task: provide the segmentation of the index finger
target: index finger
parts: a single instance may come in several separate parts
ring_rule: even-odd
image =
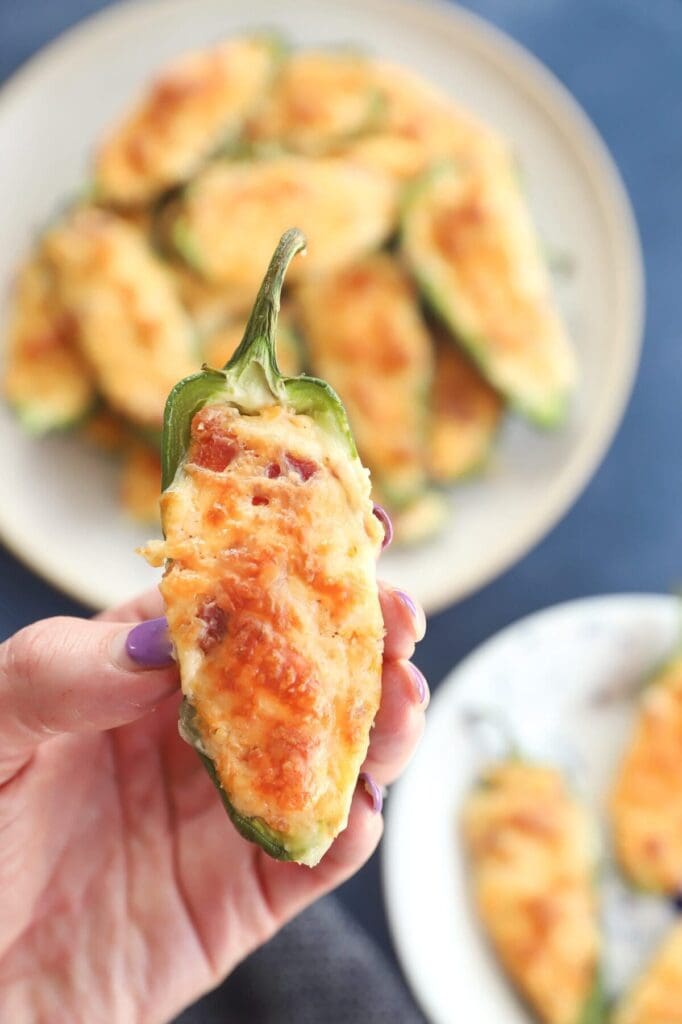
[[[124,603],[111,609],[107,609],[94,616],[97,621],[118,622],[135,622],[159,617],[164,614],[164,606],[162,597],[159,588],[155,586]]]
[[[380,600],[385,627],[384,656],[385,660],[410,659],[415,649],[415,644],[423,638],[426,630],[426,619],[423,609],[405,592],[395,588],[384,582],[380,582]]]

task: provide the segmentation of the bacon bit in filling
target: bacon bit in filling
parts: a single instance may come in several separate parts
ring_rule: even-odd
[[[205,624],[197,644],[205,655],[222,641],[227,631],[227,616],[224,610],[211,598],[202,603],[196,617]]]
[[[266,476],[271,479],[278,478],[281,474],[281,467],[276,463],[272,463],[267,466],[266,472]]]
[[[269,499],[262,495],[255,495],[252,499],[252,505],[257,506],[265,506],[269,504]]]
[[[288,452],[286,454],[286,461],[301,477],[304,482],[311,478],[317,471],[319,467],[314,461],[307,459],[297,457]]]
[[[229,466],[239,452],[239,446],[234,436],[222,430],[217,422],[199,412],[193,419],[191,429],[191,441],[189,455],[190,462],[203,468],[216,472],[222,472]]]
[[[192,445],[190,453],[190,461],[199,466],[217,472],[222,472],[227,468],[239,452],[238,444],[226,437],[210,436],[196,440]]]

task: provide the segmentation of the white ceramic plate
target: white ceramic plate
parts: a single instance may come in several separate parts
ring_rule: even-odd
[[[567,427],[554,435],[543,435],[514,420],[507,423],[490,473],[455,491],[451,521],[441,538],[416,551],[387,553],[382,562],[382,575],[404,585],[432,612],[485,583],[520,557],[549,530],[589,479],[613,435],[631,387],[641,333],[642,279],[639,249],[631,211],[618,174],[590,123],[555,79],[530,56],[503,35],[453,5],[387,0],[246,0],[227,4],[221,0],[122,3],[84,22],[33,58],[0,93],[0,150],[3,154],[0,190],[4,240],[0,252],[0,295],[4,300],[16,263],[36,232],[86,180],[89,154],[106,125],[120,114],[149,74],[178,52],[253,26],[278,26],[301,44],[353,41],[416,69],[506,133],[514,142],[540,232],[550,247],[570,254],[577,272],[557,290],[580,357],[581,384]],[[3,453],[3,485],[0,495],[0,535],[19,556],[55,584],[95,607],[119,601],[157,578],[132,551],[148,532],[131,527],[119,514],[115,468],[71,438],[29,441],[5,409],[0,411],[0,449]]]
[[[425,737],[408,772],[389,794],[383,853],[384,889],[392,935],[409,983],[433,1024],[528,1024],[532,1019],[517,1001],[485,944],[469,901],[466,868],[457,834],[457,816],[461,803],[485,761],[500,754],[496,730],[471,726],[471,712],[484,712],[505,722],[522,751],[560,767],[595,812],[603,811],[606,795],[629,731],[642,681],[679,643],[679,600],[653,595],[619,595],[575,601],[532,615],[501,632],[464,660],[439,689],[428,712]],[[606,976],[609,995],[616,995],[639,969],[672,920],[672,911],[663,901],[630,893],[611,864],[604,836],[603,892],[607,955]]]

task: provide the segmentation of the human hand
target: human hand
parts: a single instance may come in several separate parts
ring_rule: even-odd
[[[274,861],[235,832],[196,753],[180,739],[177,729],[179,690],[163,622],[146,622],[163,613],[157,590],[93,620],[54,618],[30,625],[0,646],[0,963],[0,1020],[21,1024],[144,1024],[165,1021],[205,991],[215,986],[237,963],[307,905],[355,873],[377,846],[382,830],[380,786],[392,783],[407,763],[421,735],[428,690],[421,674],[408,660],[425,629],[424,615],[405,594],[383,585],[380,596],[386,628],[382,699],[362,776],[353,800],[349,824],[316,869]]]

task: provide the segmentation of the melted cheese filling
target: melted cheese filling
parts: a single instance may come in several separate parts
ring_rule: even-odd
[[[482,921],[505,968],[544,1022],[551,1024],[577,1024],[594,983],[599,948],[594,889],[595,860],[590,824],[584,811],[569,794],[561,777],[552,769],[511,760],[493,768],[470,797],[463,818],[464,837],[471,857],[476,902]]]
[[[314,421],[276,406],[249,417],[226,405],[207,407],[194,417],[189,457],[172,487],[161,498],[166,541],[157,556],[171,560],[161,585],[180,665],[183,689],[199,715],[204,743],[230,802],[242,816],[256,817],[281,836],[295,859],[314,864],[345,825],[356,780],[367,750],[370,728],[379,705],[383,630],[375,576],[375,564],[383,530],[372,513],[367,471],[333,447]]]

